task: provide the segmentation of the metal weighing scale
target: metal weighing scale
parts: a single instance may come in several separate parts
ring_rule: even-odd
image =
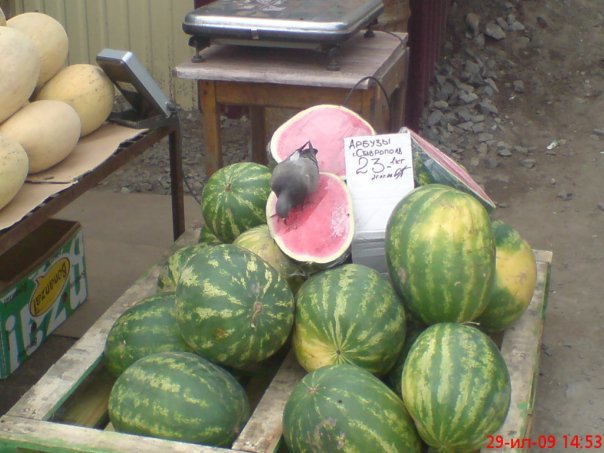
[[[371,27],[385,8],[381,0],[217,0],[209,4],[196,9],[187,14],[183,23],[183,31],[191,36],[189,44],[197,50],[192,61],[198,62],[203,61],[200,51],[214,43],[221,44],[272,47],[281,47],[316,50],[325,53],[328,58],[327,68],[331,70],[339,70],[340,45],[362,29],[367,29],[365,37],[372,37]]]
[[[95,57],[98,64],[117,87],[132,108],[121,112],[112,112],[109,119],[119,124],[135,128],[156,128],[177,120],[177,107],[169,100],[141,62],[137,59],[136,55],[129,51],[110,49],[104,49]]]

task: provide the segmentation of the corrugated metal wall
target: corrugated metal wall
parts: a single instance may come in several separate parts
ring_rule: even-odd
[[[184,109],[197,109],[196,87],[193,81],[176,79],[171,74],[173,67],[189,58],[194,52],[188,45],[188,36],[181,29],[185,14],[193,9],[193,1],[187,0],[11,0],[11,15],[29,11],[40,11],[53,17],[63,24],[70,39],[69,56],[68,64],[81,63],[94,63],[97,53],[104,48],[129,50],[135,53],[167,95]]]

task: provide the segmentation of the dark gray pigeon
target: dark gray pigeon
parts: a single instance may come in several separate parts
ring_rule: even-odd
[[[276,213],[281,218],[286,219],[291,209],[302,204],[307,197],[317,189],[319,177],[319,170],[316,155],[318,151],[309,141],[300,148],[296,150],[286,159],[278,164],[273,171],[271,181],[271,189],[277,195]]]

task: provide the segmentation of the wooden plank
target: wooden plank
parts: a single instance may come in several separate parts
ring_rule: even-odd
[[[206,175],[209,177],[216,171],[223,166],[222,148],[220,130],[220,115],[216,98],[216,87],[214,82],[210,81],[198,81],[199,107],[202,112],[202,124],[204,135],[204,142],[206,154],[206,160],[205,164],[206,170]]]
[[[282,413],[288,398],[296,384],[306,373],[297,362],[292,351],[290,351],[284,361],[239,437],[232,446],[232,450],[258,453],[276,451],[280,442],[282,430]]]
[[[342,104],[349,93],[349,89],[337,88],[289,85],[275,85],[268,83],[242,83],[223,81],[203,82],[198,83],[214,83],[216,87],[216,103],[227,105],[239,105],[299,109],[306,108],[315,104]],[[350,109],[361,112],[362,94],[368,90],[355,90],[350,97],[346,105]]]
[[[95,369],[101,361],[106,337],[114,322],[124,310],[146,297],[155,293],[157,278],[161,265],[157,264],[135,282],[93,325],[80,340],[75,343],[47,372],[6,414],[15,417],[23,417],[39,420],[47,420],[51,418],[66,400]],[[196,236],[192,231],[186,231],[171,250],[167,250],[164,254],[166,258],[175,248],[194,243],[198,240]]]
[[[543,251],[534,251],[537,263],[537,283],[532,299],[526,312],[512,325],[506,330],[501,347],[501,351],[508,368],[512,385],[511,403],[505,422],[496,435],[502,435],[504,442],[508,442],[512,439],[530,438],[536,391],[538,379],[542,339],[547,302],[547,294],[552,256],[551,252]],[[513,451],[521,451],[506,446],[502,449],[482,449],[483,453],[498,451],[508,452]]]
[[[405,49],[406,34],[401,34],[397,37],[381,32],[376,32],[374,38],[368,39],[360,34],[346,42],[342,47],[341,67],[339,71],[329,71],[326,67],[326,60],[324,55],[316,51],[295,49],[272,49],[236,46],[225,46],[213,45],[201,53],[207,60],[200,63],[185,62],[177,66],[174,71],[177,77],[185,79],[262,83],[268,80],[274,84],[352,88],[361,78],[378,73],[393,57],[395,49]],[[359,89],[367,89],[369,85],[366,81],[359,85]]]
[[[143,451],[147,453],[225,453],[231,450],[218,448],[132,435],[83,427],[67,425],[6,415],[0,419],[0,451],[25,451],[32,450],[37,452],[62,453],[121,453]]]

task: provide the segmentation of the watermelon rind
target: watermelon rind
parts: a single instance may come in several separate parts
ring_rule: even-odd
[[[403,347],[406,330],[406,320],[404,308],[390,283],[375,270],[361,264],[344,264],[344,265],[318,273],[310,277],[300,288],[296,297],[296,312],[292,340],[292,344],[297,360],[308,372],[330,364],[345,363],[352,363],[378,375],[384,374],[392,368]]]
[[[207,360],[192,353],[182,352],[165,352],[147,356],[137,361],[122,373],[112,388],[108,403],[109,418],[116,431],[127,433],[213,446],[228,447],[238,435],[250,416],[250,406],[245,392],[241,386],[228,372]]]
[[[529,306],[536,285],[537,277],[536,260],[532,249],[528,242],[511,226],[500,220],[493,220],[492,225],[496,246],[496,255],[495,278],[486,309],[475,320],[481,329],[491,333],[503,331],[520,318]]]
[[[431,184],[415,188],[396,205],[388,221],[385,242],[386,261],[391,281],[409,309],[418,320],[427,325],[439,322],[468,322],[478,317],[486,308],[495,273],[495,244],[489,215],[481,203],[466,193],[450,187],[438,184]]]
[[[402,391],[404,403],[416,426],[419,434],[427,444],[438,451],[454,453],[478,451],[501,426],[505,420],[510,406],[511,388],[509,373],[505,362],[494,342],[485,334],[474,327],[457,323],[439,323],[429,327],[420,334],[411,347],[402,371]]]
[[[181,334],[189,346],[197,353],[219,364],[236,368],[242,368],[270,357],[285,343],[292,329],[294,313],[294,298],[286,280],[271,266],[256,254],[233,244],[223,244],[210,247],[192,256],[182,270],[176,289],[176,314]]]
[[[266,166],[251,162],[240,162],[221,168],[212,174],[204,186],[201,196],[202,213],[205,224],[214,235],[223,243],[230,243],[240,234],[253,227],[266,223],[265,214],[265,208],[267,199],[271,190],[270,186],[271,170]]]
[[[317,159],[320,171],[332,173],[342,178],[346,178],[346,172],[344,148],[344,138],[355,136],[368,136],[375,135],[375,130],[368,122],[355,112],[341,105],[319,104],[308,108],[299,112],[289,119],[276,129],[267,146],[269,161],[280,163],[309,140],[318,151]],[[295,130],[299,139],[287,136]]]
[[[116,319],[107,336],[104,351],[104,362],[106,367],[111,374],[118,376],[133,363],[139,359],[153,353],[175,351],[190,352],[190,349],[181,337],[175,314],[175,297],[173,292],[164,292],[144,298],[126,310]]]
[[[286,403],[283,415],[283,436],[289,452],[293,453],[312,452],[355,452],[362,453],[375,451],[384,452],[422,452],[421,441],[402,401],[384,384],[377,378],[368,372],[356,366],[348,364],[337,364],[321,368],[306,375],[294,388]]]
[[[428,184],[441,184],[449,186],[467,193],[473,196],[481,202],[488,212],[492,211],[496,208],[496,204],[485,191],[472,177],[462,165],[456,162],[425,139],[420,135],[413,131],[409,130],[411,137],[413,166],[414,168],[414,178],[416,186]]]
[[[310,272],[338,265],[348,258],[355,228],[351,195],[344,181],[336,175],[321,171],[317,190],[308,197],[303,204],[292,209],[286,219],[279,218],[276,214],[277,195],[272,191],[266,205],[266,218],[270,234],[283,253],[295,261],[304,264],[306,269]]]

